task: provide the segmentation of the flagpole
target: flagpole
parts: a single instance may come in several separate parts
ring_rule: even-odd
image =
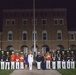
[[[34,26],[34,57],[36,53],[36,42],[35,31],[35,0],[33,0],[33,14]]]

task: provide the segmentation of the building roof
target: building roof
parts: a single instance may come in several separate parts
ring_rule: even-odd
[[[76,16],[75,15],[76,11],[74,11],[76,8],[76,1],[74,0],[73,1],[71,0],[67,1],[69,0],[65,1],[67,0],[35,0],[35,8],[37,9],[50,8],[67,8],[68,14],[67,18],[68,18],[67,22],[68,20],[68,29],[69,31],[73,31],[74,30],[75,32],[76,28],[76,21],[75,20]],[[33,7],[33,0],[0,0],[0,9],[32,9]],[[2,20],[1,20],[0,25],[1,27],[0,28],[2,27]],[[1,17],[0,20],[1,19],[2,19]],[[1,16],[1,13],[0,15]],[[0,30],[1,30],[2,29],[0,29]]]

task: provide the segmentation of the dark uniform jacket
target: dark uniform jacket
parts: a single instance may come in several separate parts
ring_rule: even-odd
[[[57,54],[57,61],[60,61],[61,59],[61,54],[59,54],[61,53]]]
[[[5,55],[3,54],[0,55],[0,59],[1,63],[3,61],[5,61]]]
[[[66,61],[66,56],[62,54],[61,59],[62,61]]]
[[[36,61],[39,62],[41,62],[41,55],[37,55],[36,57]]]
[[[67,62],[69,60],[70,62],[70,54],[67,54],[67,58],[66,56]]]
[[[71,59],[70,57],[71,61],[75,61],[75,55],[73,55],[75,54],[71,55]]]
[[[52,54],[52,61],[56,61],[56,54]]]
[[[10,55],[6,55],[5,57],[5,61],[8,62],[10,62]]]

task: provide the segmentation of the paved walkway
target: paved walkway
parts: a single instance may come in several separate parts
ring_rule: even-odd
[[[34,69],[30,71],[31,70],[17,70],[13,71],[10,75],[61,75],[58,71],[54,70],[50,69],[52,70],[37,70],[36,68],[32,68]]]

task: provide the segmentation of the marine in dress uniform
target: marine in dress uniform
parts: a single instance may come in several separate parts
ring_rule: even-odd
[[[24,69],[24,57],[23,52],[21,52],[20,57],[20,69]]]
[[[71,51],[71,69],[75,69],[75,56],[73,51]]]
[[[45,56],[46,58],[46,69],[50,69],[50,67],[51,55],[48,51]]]
[[[16,53],[16,69],[20,69],[19,63],[20,59],[19,53]]]
[[[67,60],[67,69],[70,69],[70,54],[68,50],[67,52],[67,58],[66,56]]]
[[[61,55],[62,63],[62,69],[66,69],[66,57],[64,51],[62,51],[62,57]]]
[[[60,51],[57,51],[57,69],[61,69],[61,56]]]
[[[53,51],[52,58],[52,69],[56,69],[56,56],[55,51]]]
[[[41,68],[41,57],[40,52],[38,52],[36,58],[37,65],[37,69],[40,70]]]
[[[14,51],[12,51],[12,53],[10,57],[11,67],[11,69],[15,69],[15,68],[16,56],[14,53]]]
[[[1,69],[4,69],[5,58],[4,51],[1,51],[0,59],[1,63]]]
[[[33,55],[31,51],[30,50],[28,57],[28,58],[29,70],[32,70],[33,60]]]
[[[5,69],[10,69],[10,56],[8,51],[7,50],[5,57]]]

